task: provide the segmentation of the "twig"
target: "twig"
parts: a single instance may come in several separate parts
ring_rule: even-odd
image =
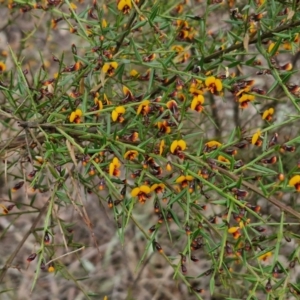
[[[263,192],[253,185],[247,182],[248,181],[241,180],[241,178],[222,168],[217,166],[213,167],[218,170],[220,174],[221,173],[229,177],[235,181],[235,182],[239,182],[247,188],[251,190],[257,194],[270,202],[274,205],[281,209],[281,210],[290,214],[294,216],[299,219],[300,219],[300,213],[299,213],[291,207],[287,206],[272,196],[268,197],[263,194]]]
[[[207,63],[227,53],[243,48],[244,46],[243,42],[237,44],[235,44],[225,49],[221,50],[218,51],[208,56],[204,57],[202,61],[205,63]],[[275,34],[289,29],[295,27],[300,26],[300,21],[296,21],[296,22],[289,24],[287,24],[280,26],[275,30],[267,32],[261,35],[260,39],[262,40],[265,39],[273,37]],[[175,75],[165,84],[162,86],[168,86],[173,83],[176,79],[177,75]],[[152,97],[161,91],[162,89],[163,88],[159,87],[157,89],[153,91],[150,95],[150,97]],[[249,45],[254,44],[258,42],[258,38],[254,38],[249,41]],[[192,70],[195,67],[191,64],[187,70],[188,71]]]
[[[137,15],[137,11],[136,13],[135,11],[128,22],[127,28],[125,32],[123,34],[119,40],[118,42],[117,40],[116,46],[115,53],[119,53],[118,52],[126,36],[130,33],[131,27]],[[140,1],[140,4],[139,2],[138,7],[141,7],[143,5],[144,1]]]
[[[35,220],[34,220],[30,229],[24,234],[23,238],[19,243],[15,250],[14,251],[7,260],[4,266],[0,271],[0,283],[2,282],[6,273],[6,272],[10,267],[14,259],[18,253],[29,236],[34,230],[48,206],[48,200],[41,209],[38,215]]]
[[[85,246],[84,246],[80,248],[64,254],[49,261],[45,264],[46,266],[55,261],[61,258],[77,252],[82,250],[85,249]]]

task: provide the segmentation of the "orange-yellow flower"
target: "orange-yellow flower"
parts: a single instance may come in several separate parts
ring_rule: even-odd
[[[247,94],[243,94],[239,99],[238,101],[240,105],[240,108],[246,108],[248,107],[248,103],[254,100],[255,98],[255,96],[253,95]]]
[[[215,92],[220,92],[222,89],[223,88],[221,80],[214,77],[215,76],[210,76],[205,79],[205,84],[208,90],[213,94],[217,93]]]
[[[232,234],[234,239],[238,239],[241,235],[240,227],[231,227],[227,230],[229,231],[227,232]]]
[[[263,112],[262,119],[265,120],[270,121],[272,120],[272,116],[274,113],[274,109],[272,108],[270,108],[268,109]]]
[[[194,96],[192,101],[191,104],[191,108],[192,110],[196,110],[197,112],[201,112],[203,111],[203,107],[202,104],[204,103],[204,99],[203,95],[199,94]]]
[[[288,51],[292,49],[292,44],[290,42],[286,41],[287,42],[284,42],[283,47],[285,50],[289,50]]]
[[[166,105],[167,107],[172,113],[176,115],[177,113],[178,115],[178,106],[175,100],[172,100],[168,101]]]
[[[125,107],[123,106],[119,106],[115,108],[112,112],[111,116],[113,121],[116,122],[116,121],[120,123],[122,123],[124,120],[123,114],[125,113]]]
[[[109,166],[109,175],[112,176],[116,176],[116,177],[120,176],[120,169],[121,165],[118,158],[116,157],[115,156]]]
[[[203,88],[204,88],[202,80],[196,79],[192,79],[190,87],[189,92],[195,96],[200,95],[204,94],[203,93]]]
[[[9,210],[8,209],[5,205],[1,204],[0,205],[1,209],[2,207],[2,213],[5,214],[5,215],[9,213]]]
[[[55,269],[53,265],[49,265],[48,270],[49,273],[51,273],[55,271]]]
[[[272,251],[271,253],[270,251],[258,257],[258,259],[262,261],[266,261],[268,258],[272,256]]]
[[[204,148],[204,152],[209,152],[214,150],[221,146],[222,144],[218,142],[213,140],[214,141],[210,141],[206,143]]]
[[[184,151],[186,148],[186,142],[183,140],[176,140],[172,142],[170,149],[171,153],[173,153],[173,154],[179,151]]]
[[[190,28],[188,22],[185,20],[176,20],[176,23],[177,27],[183,29],[190,30]]]
[[[296,188],[297,192],[300,192],[300,175],[296,175],[292,177],[289,181],[289,185],[295,187],[295,190]]]
[[[218,161],[225,162],[226,163],[230,163],[230,161],[225,157],[221,155],[218,156]]]
[[[134,95],[133,94],[130,89],[125,86],[124,85],[122,89],[123,91],[123,95],[124,93],[125,97],[122,101],[122,103],[128,103],[126,102],[131,101],[135,99]]]
[[[69,120],[72,124],[73,122],[79,124],[81,120],[82,112],[80,109],[75,109],[77,110],[73,111],[69,117]]]
[[[6,66],[5,63],[0,61],[0,72],[4,72],[6,70]]]
[[[171,47],[172,48],[170,49],[178,54],[184,51],[184,48],[180,45],[174,45]]]
[[[153,184],[150,189],[151,191],[155,191],[155,193],[162,193],[165,188],[165,185],[162,183],[158,183],[160,184]]]
[[[148,195],[151,191],[150,187],[145,185],[142,185],[139,187],[134,188],[131,192],[131,196],[134,197],[138,197],[139,202],[141,203],[145,203],[145,202],[150,196]]]
[[[257,31],[257,22],[253,21],[250,21],[249,26],[249,32],[252,34],[250,35],[254,35]]]
[[[172,172],[172,165],[170,161],[168,161],[166,165],[166,170],[170,172],[171,170]]]
[[[176,183],[180,183],[182,188],[184,188],[188,186],[190,182],[194,180],[194,177],[189,175],[183,176],[185,175],[183,175],[179,176],[176,180]]]
[[[119,0],[118,3],[118,7],[117,5],[118,10],[123,12],[123,14],[128,14],[130,11],[132,7],[132,5],[131,0]]]
[[[103,72],[109,74],[107,75],[111,76],[113,75],[115,70],[117,69],[118,65],[118,63],[116,62],[108,62],[110,63],[105,63],[102,68],[102,70]]]
[[[171,126],[170,128],[169,124],[167,120],[162,121],[164,122],[158,122],[157,125],[159,129],[160,133],[167,133],[167,134],[171,132]]]
[[[183,9],[183,4],[181,3],[177,5],[174,10],[177,14],[181,14],[182,13],[184,8]]]
[[[289,71],[293,69],[293,64],[291,63],[286,63],[286,64],[279,67],[280,71],[281,70]]]
[[[178,34],[178,36],[177,36],[179,40],[184,40],[189,38],[189,31],[187,30],[181,30]]]
[[[112,104],[110,100],[108,98],[104,92],[103,99],[104,104],[108,105]]]
[[[258,131],[253,134],[255,135],[253,135],[251,140],[251,144],[254,145],[260,146],[261,142],[260,142],[261,140],[260,139],[261,133],[259,129]]]
[[[95,97],[94,99],[95,107],[96,109],[101,110],[103,109],[103,105],[102,101],[97,98],[99,97]]]
[[[143,100],[141,104],[139,106],[137,110],[137,115],[141,114],[145,116],[146,115],[150,112],[151,109],[149,103],[150,105],[150,101],[148,100]]]
[[[133,160],[137,157],[138,153],[136,150],[131,150],[127,151],[124,155],[124,158],[129,160]]]

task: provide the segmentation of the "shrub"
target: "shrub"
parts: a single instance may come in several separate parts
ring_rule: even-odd
[[[164,269],[171,268],[174,282],[178,281],[185,297],[205,298],[213,295],[222,299],[260,299],[265,293],[268,299],[300,295],[295,268],[299,260],[299,204],[297,193],[300,189],[299,161],[297,157],[299,105],[296,64],[299,56],[299,10],[297,1],[163,1],[123,0],[73,4],[68,1],[49,0],[34,4],[30,1],[8,1],[9,23],[29,20],[36,25],[24,33],[19,51],[10,47],[2,53],[0,86],[2,99],[0,111],[3,137],[0,147],[3,162],[1,172],[11,187],[2,199],[2,219],[7,220],[2,236],[6,236],[10,228],[19,217],[32,226],[21,231],[23,237],[8,255],[1,270],[0,281],[5,281],[5,276],[29,236],[33,235],[35,246],[26,258],[36,271],[31,282],[33,291],[44,269],[70,280],[87,297],[114,296],[109,287],[102,291],[79,285],[80,271],[70,272],[67,258],[84,255],[86,247],[99,249],[102,240],[94,233],[98,214],[109,208],[108,219],[112,219],[121,247],[127,248],[129,228],[134,228],[133,238],[138,240],[140,270],[135,277],[135,285],[139,281],[143,266],[154,257],[162,256]],[[30,46],[39,53],[39,65],[31,66],[25,51]],[[74,237],[81,226],[86,227],[93,241],[89,243]],[[43,52],[38,49],[40,35],[45,41]],[[54,49],[47,48],[52,38]],[[79,224],[74,221],[73,214],[79,218]],[[82,263],[87,275],[90,269]],[[33,213],[37,216],[32,220],[28,215]],[[17,269],[24,268],[24,260]],[[70,50],[63,53],[62,46]],[[128,290],[133,290],[138,287],[133,285]]]

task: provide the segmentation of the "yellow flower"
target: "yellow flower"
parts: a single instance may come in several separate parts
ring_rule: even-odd
[[[103,18],[101,23],[103,28],[106,28],[107,26],[107,21],[104,19]]]
[[[123,12],[123,14],[128,14],[130,11],[132,7],[132,5],[131,0],[119,0],[117,8],[118,8],[118,10]]]
[[[216,79],[214,76],[210,76],[205,79],[205,84],[208,90],[213,94],[217,93],[215,92],[220,92],[222,89],[223,88],[222,83],[220,79]]]
[[[176,52],[178,54],[184,51],[184,48],[180,45],[173,45],[171,48],[171,50]]]
[[[160,184],[153,184],[150,189],[151,191],[155,191],[157,193],[162,193],[165,188],[165,185],[162,183],[158,183]]]
[[[79,109],[75,109],[77,110],[73,111],[69,117],[69,120],[72,124],[73,122],[78,124],[79,122],[80,124],[80,119],[82,115],[82,111]]]
[[[203,87],[203,83],[202,80],[197,79],[193,79],[191,80],[190,89],[198,89]],[[192,93],[193,93],[193,90],[188,90]]]
[[[270,43],[270,44],[267,51],[269,53],[271,53],[276,44],[274,42]],[[277,51],[273,54],[276,55],[280,52]]]
[[[266,261],[268,258],[272,256],[272,251],[271,253],[270,251],[258,257],[258,259],[262,261]]]
[[[257,145],[258,142],[260,138],[261,133],[259,129],[252,137],[251,142],[252,145]]]
[[[254,100],[255,98],[255,96],[253,95],[248,94],[244,94],[239,98],[238,102],[240,103],[240,108],[244,108],[248,107],[248,103]]]
[[[242,229],[243,228],[250,223],[251,220],[249,218],[245,221],[241,220],[239,223],[239,227]]]
[[[232,233],[231,234],[236,232],[236,231],[240,229],[239,227],[231,227],[229,228],[228,229],[228,233]]]
[[[120,170],[119,169],[121,165],[118,158],[116,157],[114,157],[112,162],[110,163],[109,168],[109,175],[112,176],[117,176],[117,178],[120,174]]]
[[[249,26],[249,31],[251,35],[254,35],[257,31],[257,22],[254,21],[250,21]]]
[[[229,163],[231,162],[228,160],[228,159],[221,155],[218,156],[218,161]]]
[[[166,165],[166,170],[170,172],[172,169],[172,165],[170,161],[168,161]]]
[[[70,3],[70,8],[74,10],[78,9],[77,8],[76,4],[72,3]]]
[[[55,271],[55,269],[53,265],[49,265],[48,270],[49,273],[51,273]]]
[[[176,180],[176,183],[180,183],[182,188],[184,188],[188,186],[190,182],[194,180],[194,177],[193,177],[189,175],[183,176],[185,175],[183,175],[179,176]]]
[[[300,192],[300,175],[296,175],[292,177],[289,181],[289,185],[295,187],[295,190],[296,188],[297,192]]]
[[[194,179],[193,176],[188,175],[186,176],[182,175],[180,176],[176,179],[176,183],[181,183],[185,181],[192,181]]]
[[[145,185],[142,185],[139,187],[134,188],[131,192],[131,196],[134,197],[138,197],[139,202],[144,203],[149,197],[149,195],[148,195],[151,191],[150,187]]]
[[[137,70],[133,69],[130,71],[130,76],[133,77],[139,77],[139,74]]]
[[[199,94],[194,96],[192,101],[191,104],[191,108],[192,110],[196,110],[198,112],[202,112],[203,108],[202,104],[204,103],[204,99],[203,95]]]
[[[263,112],[262,119],[265,120],[270,121],[272,120],[272,116],[274,113],[274,109],[272,108],[270,108],[268,109]]]
[[[124,85],[122,89],[123,91],[123,95],[124,93],[125,97],[126,98],[122,99],[122,103],[127,103],[129,101],[133,101],[135,98],[133,94],[130,90],[130,89],[125,86]]]
[[[113,121],[116,122],[116,121],[120,123],[122,123],[124,120],[123,115],[125,112],[125,107],[121,106],[119,106],[115,108],[112,112],[111,116]]]
[[[218,142],[213,140],[214,141],[210,141],[206,143],[204,148],[204,152],[209,152],[214,150],[222,145],[222,144]]]
[[[162,155],[164,149],[165,143],[165,142],[166,141],[162,140],[159,145],[159,154]]]
[[[290,42],[284,42],[283,47],[285,50],[289,50],[288,51],[292,49],[292,46]]]
[[[104,92],[103,99],[104,103],[107,105],[111,105],[112,103],[111,102],[108,98]]]
[[[267,51],[269,54],[271,52],[275,45],[275,43],[270,43]]]
[[[150,112],[150,105],[149,107],[150,101],[148,100],[143,100],[141,104],[139,106],[137,110],[137,115],[141,114],[146,115]]]
[[[124,155],[125,160],[126,159],[133,160],[137,157],[138,153],[136,150],[131,150],[127,151]]]
[[[0,61],[0,72],[4,72],[6,70],[6,66],[5,63]]]
[[[232,234],[234,239],[238,239],[241,235],[240,227],[231,227],[227,230],[229,231],[227,232]]]
[[[118,63],[116,62],[108,62],[110,63],[105,63],[102,68],[102,70],[103,72],[109,74],[107,75],[111,76],[113,75],[115,70],[117,69],[118,65]]]
[[[170,149],[171,153],[176,153],[178,151],[184,151],[186,148],[186,142],[183,140],[176,140],[172,142]]]
[[[98,109],[99,110],[103,109],[103,105],[102,101],[97,98],[99,97],[95,97],[94,100],[94,102],[96,106]]]

